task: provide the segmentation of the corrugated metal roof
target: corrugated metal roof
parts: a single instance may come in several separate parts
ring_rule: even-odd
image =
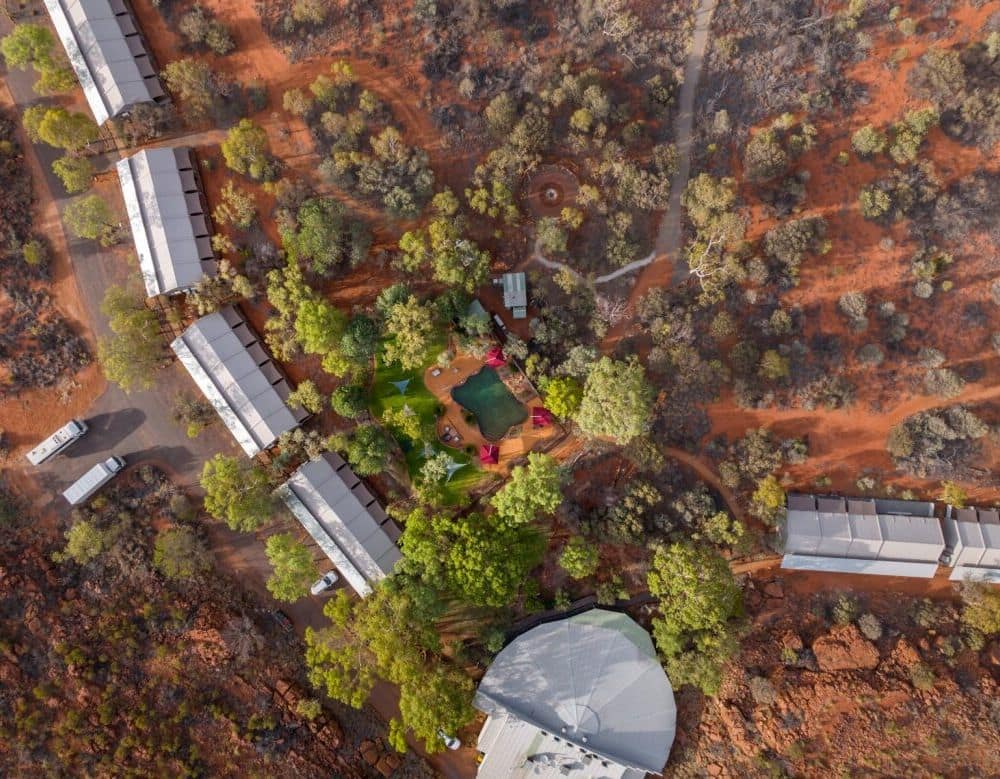
[[[933,578],[937,570],[937,564],[933,563],[862,559],[845,557],[833,557],[810,555],[787,554],[782,558],[782,569],[803,570],[837,573],[846,573],[923,578]]]
[[[524,272],[504,273],[502,279],[504,306],[509,309],[522,308],[527,305],[526,284],[526,275]]]
[[[924,502],[882,501],[868,499],[790,495],[788,499],[785,550],[786,554],[923,562],[937,562],[945,546],[940,523],[930,511],[929,516]],[[882,507],[908,512],[903,514],[875,513]],[[815,504],[815,511],[807,508]]]
[[[117,162],[117,170],[147,293],[150,297],[185,290],[195,286],[203,276],[216,272],[215,256],[211,247],[208,221],[189,148],[160,148],[141,151]]]
[[[247,349],[257,343],[256,336],[234,308],[228,307],[198,320],[170,344],[178,357],[247,455],[251,457],[274,444],[281,434],[294,428],[309,415],[303,409],[291,409],[285,402],[291,391],[286,380],[278,374],[278,380],[268,379],[263,369],[271,363],[259,364]]]
[[[338,455],[328,453],[304,464],[294,473],[284,486],[305,508],[324,533],[336,546],[349,565],[343,576],[361,596],[367,595],[371,590],[369,583],[376,583],[387,576],[402,556],[390,531],[396,528],[364,485]],[[340,569],[341,563],[331,555],[332,562]]]
[[[45,5],[98,124],[103,124],[108,118],[116,116],[134,104],[154,101],[164,96],[164,92],[130,13],[122,0],[45,0]]]
[[[637,633],[644,632],[625,615],[605,611],[596,615],[592,612],[538,626],[517,638],[498,654],[479,685],[474,704],[481,710],[497,718],[504,713],[563,740],[570,755],[593,754],[619,766],[661,773],[675,736],[676,710],[671,684],[655,656],[649,654],[652,644],[648,637],[637,642]]]

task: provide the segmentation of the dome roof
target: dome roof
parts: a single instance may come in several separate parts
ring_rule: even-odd
[[[498,654],[480,684],[475,702],[480,709],[491,714],[504,710],[522,720],[621,765],[656,773],[663,771],[675,734],[676,708],[671,685],[657,658],[649,634],[627,616],[597,608],[576,616],[534,627],[513,641]]]

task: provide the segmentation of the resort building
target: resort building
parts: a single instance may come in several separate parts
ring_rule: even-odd
[[[149,297],[180,292],[192,288],[206,275],[215,274],[217,267],[215,254],[212,248],[208,208],[201,191],[200,181],[189,148],[160,148],[141,151],[116,163],[118,175],[139,260],[141,274]]]
[[[949,506],[942,526],[947,547],[944,559],[952,566],[951,580],[970,580],[1000,583],[1000,512],[994,509],[960,508]]]
[[[273,445],[281,434],[297,427],[309,414],[303,410],[290,408],[286,402],[292,390],[243,317],[234,307],[230,306],[199,319],[170,344],[177,356],[246,454],[251,457]]]
[[[833,497],[818,497],[811,495],[789,494],[782,567],[790,569],[932,578],[946,546],[941,524],[934,514],[934,504],[929,502]]]
[[[102,123],[125,112],[135,104],[164,101],[166,96],[134,18],[123,0],[45,0],[45,5],[97,123]]]
[[[650,635],[626,615],[595,608],[582,614],[541,625],[516,638],[498,654],[480,683],[473,705],[488,715],[477,744],[483,756],[478,775],[484,779],[509,779],[578,777],[582,779],[642,779],[647,773],[662,774],[676,731],[676,708],[671,685],[658,660]]]
[[[372,592],[372,586],[390,573],[402,555],[396,544],[401,532],[361,481],[336,453],[327,453],[302,465],[277,492],[289,509],[332,562],[342,577],[362,598]]]
[[[522,272],[504,273],[499,281],[503,291],[504,306],[511,311],[513,319],[523,319],[527,317],[527,291],[526,274]]]

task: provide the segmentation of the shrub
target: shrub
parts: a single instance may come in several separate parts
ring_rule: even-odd
[[[869,124],[859,129],[853,134],[851,143],[854,150],[861,156],[869,156],[880,153],[885,150],[888,140],[886,135]]]
[[[93,166],[89,158],[64,156],[53,161],[52,166],[53,172],[61,181],[68,194],[75,194],[89,189],[92,183],[94,174]]]
[[[235,47],[235,43],[227,28],[202,7],[200,3],[196,3],[189,11],[182,16],[178,24],[179,31],[192,45],[204,47],[221,56],[230,53]]]
[[[933,690],[936,677],[932,669],[924,663],[918,663],[910,668],[910,679],[914,688],[921,691],[928,691]]]
[[[598,548],[579,536],[573,536],[567,543],[559,557],[559,566],[570,576],[575,579],[584,579],[595,574],[599,565],[599,555]]]
[[[190,528],[178,526],[162,529],[158,534],[154,545],[153,558],[154,566],[166,577],[172,579],[183,579],[192,578],[207,571],[211,566],[211,558],[210,553],[205,545]]]
[[[859,629],[864,636],[872,641],[877,641],[882,637],[883,629],[880,621],[875,615],[866,612],[859,617],[857,623]]]
[[[859,206],[861,214],[865,219],[874,220],[878,219],[888,213],[892,207],[892,201],[888,194],[877,186],[870,186],[862,189],[859,195]]]
[[[925,394],[936,395],[947,398],[954,397],[961,394],[965,384],[964,380],[952,370],[944,368],[937,368],[926,371],[923,382]]]
[[[857,599],[846,594],[840,594],[831,609],[831,616],[834,622],[839,625],[847,625],[854,621],[857,615],[858,609]]]
[[[266,131],[249,119],[245,118],[230,130],[221,145],[221,151],[229,169],[257,180],[269,180],[275,176],[277,167],[270,154]]]

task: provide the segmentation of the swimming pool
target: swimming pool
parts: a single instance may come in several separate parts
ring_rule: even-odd
[[[529,416],[526,407],[518,401],[506,386],[493,368],[486,366],[451,391],[452,398],[460,405],[474,414],[481,432],[487,440],[495,441],[500,440],[512,426],[523,422]]]

